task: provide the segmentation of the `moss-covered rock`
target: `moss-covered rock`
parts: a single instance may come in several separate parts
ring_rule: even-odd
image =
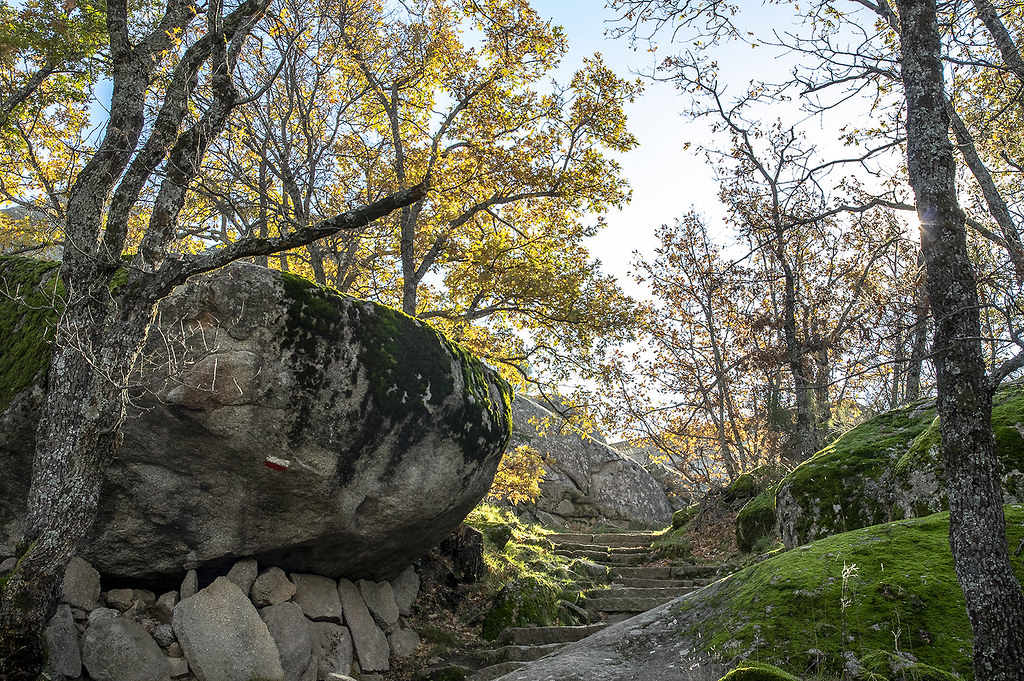
[[[484,535],[484,560],[487,566],[487,576],[476,588],[481,595],[491,601],[492,605],[486,617],[483,632],[484,638],[495,638],[508,626],[559,624],[573,625],[587,622],[578,620],[579,609],[567,604],[577,603],[585,590],[606,582],[608,568],[576,558],[556,554],[548,532],[539,526],[522,522],[513,513],[482,503],[466,518],[466,524],[478,528]]]
[[[725,660],[735,655],[761,660],[798,673],[811,667],[826,678],[841,675],[852,668],[881,672],[886,665],[899,664],[910,670],[914,661],[970,679],[972,638],[963,595],[953,569],[948,540],[948,512],[922,518],[878,525],[821,539],[749,567],[721,581],[703,597],[681,601],[676,616],[701,613],[702,648]],[[1016,546],[1024,535],[1024,507],[1006,507],[1010,544]],[[1024,557],[1013,558],[1018,577],[1024,576]],[[934,673],[923,665],[919,670],[922,675]]]
[[[678,510],[673,513],[672,520],[672,529],[675,530],[683,528],[696,516],[700,509],[699,504],[692,504],[684,508]]]
[[[940,436],[934,401],[923,400],[909,406],[874,417],[852,429],[788,474],[779,485],[776,501],[776,512],[783,542],[791,547],[833,534],[892,520],[922,516],[948,508],[940,452]],[[1000,389],[994,399],[993,422],[1001,465],[1005,503],[1016,503],[1024,498],[1024,385],[1015,382]]]
[[[50,356],[49,342],[52,338],[56,317],[54,303],[64,289],[56,276],[58,264],[54,262],[11,256],[0,256],[0,279],[6,295],[0,295],[0,395],[0,412],[6,410],[17,395],[23,392],[46,373]]]
[[[773,486],[763,491],[742,507],[737,515],[735,524],[737,545],[741,551],[750,552],[758,541],[766,537],[774,537],[776,533],[776,487]]]
[[[727,486],[724,495],[724,500],[729,503],[739,500],[748,499],[755,496],[763,490],[758,474],[754,472],[748,472],[740,475]]]
[[[508,627],[533,625],[544,626],[555,624],[558,618],[559,589],[553,584],[538,574],[528,574],[509,583],[498,593],[484,621],[481,634],[485,639],[494,640]]]

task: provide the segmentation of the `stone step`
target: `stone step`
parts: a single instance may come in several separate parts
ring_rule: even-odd
[[[681,566],[660,566],[650,567],[616,566],[613,571],[612,578],[649,579],[704,579],[718,576],[719,566],[707,566],[683,565]]]
[[[639,597],[660,598],[668,600],[691,593],[698,587],[685,586],[683,587],[616,587],[601,589],[592,589],[585,592],[586,599],[631,598]]]
[[[647,588],[651,587],[656,588],[684,587],[701,586],[695,583],[699,580],[689,579],[646,579],[638,578],[620,577],[613,579],[613,584],[624,587]]]
[[[641,613],[669,602],[674,598],[656,597],[638,597],[618,598],[610,597],[592,598],[588,597],[583,602],[584,607],[592,612],[617,613]]]
[[[716,579],[724,575],[721,566],[713,565],[687,565],[672,566],[672,574],[674,578],[709,578],[713,577]]]
[[[645,553],[609,553],[603,562],[611,566],[628,565],[639,565],[650,561],[650,552]]]
[[[602,551],[596,550],[564,549],[554,549],[554,554],[574,558],[578,558],[595,562],[606,562],[609,558],[609,554],[606,550]]]
[[[615,624],[629,619],[638,615],[638,613],[626,612],[620,613],[607,613],[605,621],[609,624]]]
[[[548,539],[557,545],[568,544],[583,544],[604,547],[648,547],[653,542],[655,533],[651,532],[634,532],[630,533],[583,534],[577,533],[555,533],[547,535]]]
[[[614,569],[612,579],[619,578],[651,579],[660,580],[668,580],[673,579],[672,568],[667,566],[657,567],[641,567],[619,566]]]
[[[638,554],[649,555],[652,549],[648,546],[638,546],[636,547],[609,547],[608,551],[613,555]]]
[[[502,643],[509,643],[517,645],[541,645],[555,643],[568,643],[578,641],[606,628],[606,623],[579,626],[516,627],[508,628],[499,636],[498,641]]]
[[[525,662],[501,662],[481,669],[467,677],[464,681],[493,681],[524,666]]]
[[[558,642],[539,645],[508,645],[482,650],[480,652],[481,661],[485,664],[492,665],[502,662],[530,662],[541,658],[566,646],[570,642]]]
[[[553,542],[555,546],[555,551],[593,551],[606,553],[610,550],[608,547],[587,543],[565,542]]]

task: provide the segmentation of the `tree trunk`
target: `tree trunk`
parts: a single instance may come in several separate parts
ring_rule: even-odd
[[[916,292],[915,309],[915,323],[912,333],[913,343],[906,374],[905,402],[909,403],[921,398],[921,376],[925,359],[927,353],[929,308],[926,289],[926,272],[921,272]],[[919,254],[918,262],[920,267],[924,266],[923,254]]]
[[[127,375],[135,363],[153,315],[142,312],[134,305],[114,304],[106,281],[75,285],[68,278],[69,304],[60,320],[48,377],[48,394],[38,428],[25,536],[17,549],[22,558],[0,596],[0,678],[7,680],[36,679],[44,659],[40,636],[55,609],[63,571],[93,524],[104,472],[114,455],[119,440],[118,431],[125,415]]]
[[[899,0],[902,75],[907,102],[907,141],[910,181],[915,192],[922,233],[922,247],[927,269],[927,291],[935,323],[933,354],[938,386],[938,410],[950,510],[950,542],[957,576],[966,598],[967,610],[974,635],[974,669],[977,680],[1024,680],[1024,596],[1011,568],[993,432],[991,426],[992,392],[982,359],[977,285],[967,249],[963,212],[957,203],[955,162],[949,137],[935,0]]]

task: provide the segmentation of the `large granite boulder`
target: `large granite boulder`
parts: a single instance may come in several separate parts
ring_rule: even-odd
[[[510,389],[496,374],[429,326],[389,308],[336,294],[299,277],[241,262],[181,286],[161,304],[123,432],[123,443],[106,477],[96,522],[82,555],[105,575],[167,581],[195,567],[227,568],[244,555],[294,572],[373,579],[391,578],[443,539],[487,492],[510,433]],[[46,354],[45,334],[36,329],[29,338],[16,337],[0,364],[0,448],[0,555],[11,554],[24,513],[33,445],[32,436],[43,396],[39,356]],[[38,289],[52,274],[28,259],[0,258],[0,277],[24,272]],[[5,303],[3,330],[41,327],[34,309]]]
[[[944,468],[941,459],[939,426],[934,400],[922,400],[909,406],[874,417],[855,427],[792,471],[779,484],[776,500],[776,513],[783,541],[789,548],[834,534],[889,521],[924,516],[948,508],[945,490]],[[1001,477],[1005,503],[1018,503],[1024,499],[1024,384],[1012,383],[1001,388],[995,395],[992,421],[1001,468]]]
[[[512,446],[528,445],[540,452],[544,460],[545,477],[540,484],[541,494],[533,512],[542,523],[594,523],[606,520],[652,525],[664,525],[671,521],[672,509],[662,485],[641,465],[590,435],[581,433],[533,399],[518,395],[512,404],[513,426]]]

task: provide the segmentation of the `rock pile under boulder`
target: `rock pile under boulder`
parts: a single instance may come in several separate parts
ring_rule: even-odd
[[[341,681],[356,673],[366,680],[389,670],[392,659],[412,656],[421,640],[404,618],[411,613],[421,582],[411,566],[389,581],[335,579],[321,575],[285,572],[278,567],[261,567],[254,558],[238,561],[229,572],[200,588],[197,574],[190,570],[179,589],[158,595],[149,590],[120,588],[102,591],[99,571],[77,556],[69,565],[64,579],[62,601],[46,632],[51,677],[91,681]]]

